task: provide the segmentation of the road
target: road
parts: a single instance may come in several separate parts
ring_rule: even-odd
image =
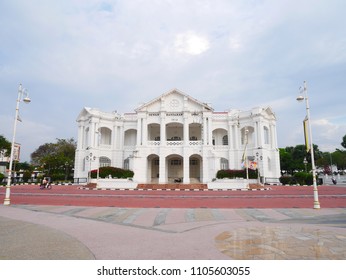
[[[217,260],[237,259],[242,260],[276,259],[297,260],[346,260],[346,186],[319,186],[320,210],[313,210],[313,187],[294,187],[272,186],[270,190],[256,191],[156,191],[84,190],[76,186],[53,186],[53,190],[40,190],[38,186],[13,186],[11,190],[11,207],[0,205],[0,259],[65,259],[132,260],[198,260],[198,266],[201,260]],[[4,198],[5,188],[0,188],[0,200]]]
[[[313,208],[313,190],[311,186],[270,186],[268,190],[236,191],[227,190],[219,191],[197,191],[137,190],[89,190],[81,189],[80,186],[55,186],[50,190],[40,190],[38,186],[32,185],[27,185],[23,186],[11,186],[11,204],[20,205],[26,204],[33,205],[59,205],[121,207],[138,208]],[[321,208],[346,208],[346,186],[319,186],[318,189]],[[3,202],[5,191],[5,186],[0,189],[0,198]]]

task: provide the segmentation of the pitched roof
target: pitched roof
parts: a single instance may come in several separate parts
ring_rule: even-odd
[[[150,101],[146,103],[143,104],[134,110],[137,112],[140,111],[144,108],[158,101],[162,98],[172,94],[178,94],[184,97],[188,97],[187,98],[195,103],[196,103],[208,110],[212,111],[214,110],[211,106],[206,103],[204,103],[190,96],[175,88]]]

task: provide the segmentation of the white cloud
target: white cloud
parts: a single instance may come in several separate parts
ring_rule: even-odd
[[[230,48],[233,50],[240,50],[243,46],[243,45],[240,39],[238,38],[231,38],[229,42]]]
[[[174,46],[177,52],[192,55],[199,55],[205,52],[210,48],[210,44],[207,38],[203,36],[199,35],[198,36],[195,32],[189,31],[188,32],[177,34],[175,38]]]
[[[334,123],[327,119],[318,119],[312,121],[311,124],[313,132],[313,139],[315,143],[320,143],[320,150],[325,150],[332,151],[336,148],[341,148],[342,137],[346,134],[346,124],[339,125]]]
[[[0,24],[7,27],[0,29],[0,94],[2,107],[0,133],[10,137],[12,132],[12,124],[3,126],[3,119],[12,119],[15,102],[17,86],[21,81],[29,90],[33,103],[23,111],[23,122],[18,129],[18,138],[24,130],[34,148],[48,137],[54,140],[77,131],[75,119],[83,106],[98,107],[103,110],[126,112],[135,109],[139,102],[146,102],[175,87],[204,102],[210,102],[216,111],[230,108],[247,109],[257,106],[271,106],[278,119],[279,146],[302,144],[301,122],[305,114],[304,107],[297,105],[295,99],[302,81],[308,81],[313,120],[323,120],[313,124],[313,136],[319,147],[340,147],[339,142],[346,132],[344,115],[346,99],[345,91],[346,31],[345,2],[337,0],[325,1],[308,0],[304,1],[226,1],[197,0],[155,1],[103,1],[99,0],[35,1],[0,1]],[[41,106],[49,106],[49,115],[42,117]]]

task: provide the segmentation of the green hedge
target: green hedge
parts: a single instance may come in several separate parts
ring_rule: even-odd
[[[313,183],[313,177],[311,173],[302,172],[298,172],[291,176],[283,176],[280,178],[280,182],[284,185],[293,185],[297,184],[302,185],[312,185]]]
[[[0,173],[0,185],[4,185],[5,183],[3,181],[4,177],[5,178],[4,174]]]
[[[130,170],[120,169],[122,168],[110,167],[103,167],[99,168],[99,178],[104,178],[109,177],[109,175],[113,178],[132,178],[134,174],[134,172]],[[97,178],[97,169],[91,171],[91,178]]]
[[[240,178],[246,178],[246,170],[244,169],[240,170],[219,170],[216,175],[216,178],[220,179],[227,178],[231,179]],[[257,170],[254,170],[248,169],[249,179],[257,179],[258,177],[258,175]]]

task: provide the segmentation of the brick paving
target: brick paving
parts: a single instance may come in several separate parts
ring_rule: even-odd
[[[138,208],[38,205],[0,206],[0,259],[168,259],[203,259],[245,259],[249,260],[254,259],[346,259],[346,208],[332,208],[319,210],[291,208],[264,209],[180,208]]]
[[[197,191],[185,190],[186,184],[177,189],[156,190],[149,186],[151,190],[139,189],[135,191],[110,190],[84,190],[76,186],[53,186],[53,190],[41,190],[36,186],[16,186],[11,188],[11,206],[0,206],[0,259],[119,259],[130,260],[161,259],[190,260],[257,259],[346,259],[346,188],[341,186],[325,186],[319,187],[321,210],[312,210],[312,187],[292,187],[272,186],[261,191],[207,191],[204,186],[196,186]],[[4,188],[0,188],[0,198],[4,197]]]

